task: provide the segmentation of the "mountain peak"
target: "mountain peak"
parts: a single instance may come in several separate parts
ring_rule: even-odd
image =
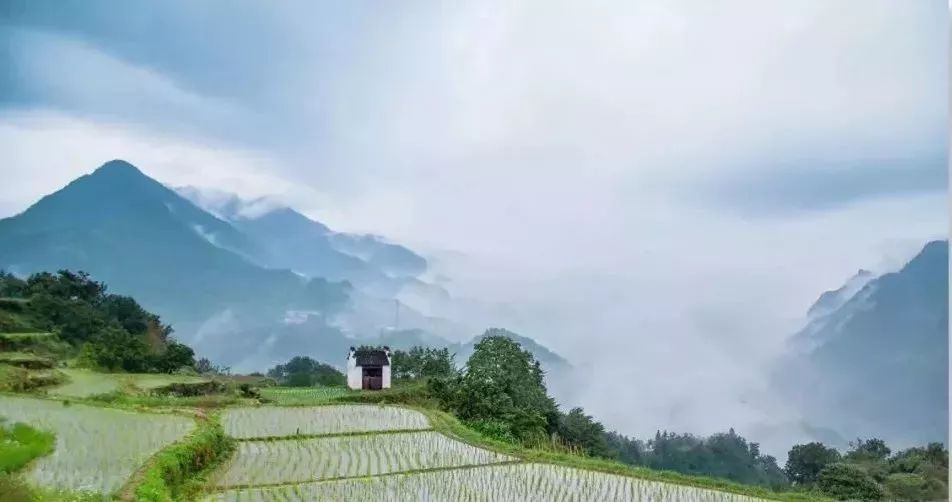
[[[134,174],[144,176],[144,174],[136,167],[132,164],[122,159],[114,159],[105,163],[95,170],[94,174]]]

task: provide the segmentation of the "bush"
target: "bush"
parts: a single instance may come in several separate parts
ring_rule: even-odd
[[[215,394],[222,394],[225,390],[225,385],[217,381],[212,380],[205,382],[178,382],[169,384],[152,390],[152,395],[167,395],[179,397],[184,397],[205,396]]]
[[[891,500],[914,501],[920,501],[943,500],[947,499],[947,492],[944,485],[940,482],[936,480],[928,480],[921,476],[916,474],[906,473],[895,473],[888,476],[885,481],[885,486]]]
[[[474,420],[463,423],[472,429],[489,438],[510,443],[518,443],[517,439],[513,433],[510,425],[506,422],[499,420]]]
[[[833,463],[824,468],[820,473],[818,479],[818,486],[822,492],[839,500],[881,500],[886,496],[883,488],[863,469],[854,465],[842,463]]]

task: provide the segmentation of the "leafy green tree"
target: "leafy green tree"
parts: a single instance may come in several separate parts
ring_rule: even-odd
[[[335,368],[327,364],[319,362],[307,356],[295,356],[285,364],[276,366],[268,371],[267,375],[284,385],[298,387],[307,387],[316,385],[327,386],[343,385],[346,381],[345,376]]]
[[[6,297],[21,298],[26,296],[27,286],[26,282],[18,278],[12,274],[0,269],[0,297]]]
[[[818,442],[796,445],[789,451],[785,471],[789,479],[793,482],[800,485],[808,485],[816,482],[820,472],[828,465],[840,460],[840,454],[834,448],[829,448]]]
[[[605,434],[606,441],[609,449],[609,457],[614,458],[623,463],[631,465],[637,465],[641,466],[646,465],[646,446],[644,441],[632,438],[622,435],[614,431]]]
[[[392,353],[391,360],[392,378],[400,380],[414,380],[433,377],[442,378],[450,377],[456,372],[454,360],[455,355],[450,353],[448,348],[437,349],[414,346],[407,351],[397,350]]]
[[[590,456],[610,457],[612,453],[609,448],[608,443],[603,425],[591,416],[585,414],[583,408],[577,407],[572,409],[566,414],[560,414],[557,432],[558,435],[566,444],[580,448]]]
[[[160,372],[171,373],[184,367],[191,367],[195,365],[194,352],[190,347],[172,340],[167,344],[164,352],[157,357],[154,366],[155,370]]]
[[[98,332],[91,341],[84,345],[81,357],[96,368],[111,371],[144,372],[151,370],[148,364],[150,358],[148,349],[142,338],[128,333],[116,324],[110,324]]]
[[[891,451],[883,440],[876,438],[865,440],[859,438],[854,442],[850,442],[851,449],[845,455],[845,460],[851,462],[881,462],[886,460],[890,456]]]
[[[864,501],[881,500],[885,498],[885,490],[865,470],[858,466],[846,463],[830,463],[821,470],[817,478],[817,485],[822,492],[839,500],[860,500]]]
[[[556,431],[559,415],[555,402],[548,396],[544,382],[544,375],[539,364],[529,352],[522,349],[518,343],[504,336],[487,336],[477,343],[462,375],[449,379],[434,380],[431,389],[444,407],[451,410],[464,421],[473,422],[495,421],[506,424],[511,435],[521,441],[545,441],[549,434]]]

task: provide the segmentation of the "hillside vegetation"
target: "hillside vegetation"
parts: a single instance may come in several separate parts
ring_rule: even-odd
[[[195,365],[194,354],[191,348],[171,338],[172,328],[163,324],[158,316],[146,311],[131,297],[108,294],[105,285],[91,279],[87,273],[62,270],[56,274],[36,273],[23,280],[0,270],[0,337],[4,350],[21,348],[28,345],[32,355],[22,354],[17,358],[0,358],[0,363],[18,366],[40,365],[42,355],[75,357],[79,364],[106,371],[149,372],[170,372]]]

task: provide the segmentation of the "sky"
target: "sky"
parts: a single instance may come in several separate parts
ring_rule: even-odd
[[[606,424],[632,434],[652,433],[657,428],[708,433],[757,420],[760,413],[732,403],[739,389],[759,385],[764,371],[820,292],[838,287],[860,267],[882,272],[897,269],[927,241],[948,234],[948,7],[942,0],[907,2],[889,0],[705,1],[270,2],[152,1],[7,1],[0,11],[0,179],[0,216],[16,214],[35,200],[114,157],[128,160],[164,183],[229,190],[245,197],[272,196],[337,229],[381,234],[431,256],[434,268],[451,278],[454,294],[515,307],[510,327],[563,353],[583,370],[586,392],[577,399]],[[618,387],[591,383],[621,380],[630,383],[619,400]]]

